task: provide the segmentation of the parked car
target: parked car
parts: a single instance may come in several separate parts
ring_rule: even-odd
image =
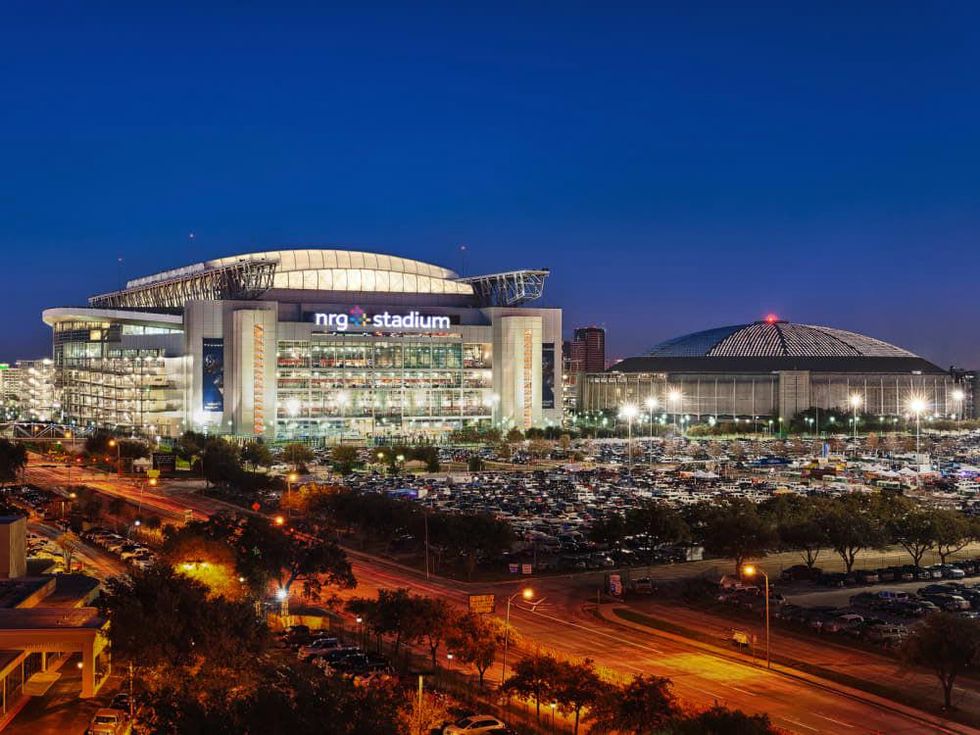
[[[443,735],[487,735],[494,730],[503,728],[506,729],[506,724],[492,716],[486,715],[474,715],[472,716],[463,718],[443,728]]]
[[[339,639],[331,637],[329,638],[318,638],[314,639],[308,644],[301,647],[298,652],[299,659],[304,660],[312,656],[320,655],[344,647]]]
[[[878,583],[880,579],[877,573],[872,570],[860,570],[855,573],[855,578],[859,584],[874,584]]]
[[[132,726],[127,713],[119,709],[105,708],[100,708],[95,713],[86,731],[86,735],[125,735],[131,732]]]

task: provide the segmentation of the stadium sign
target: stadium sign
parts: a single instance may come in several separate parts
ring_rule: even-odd
[[[406,314],[392,314],[387,311],[372,315],[367,314],[358,306],[354,306],[348,312],[332,313],[315,313],[313,317],[316,325],[331,327],[339,331],[347,331],[351,329],[387,329],[420,330],[434,331],[449,328],[451,322],[449,316],[435,316],[423,315],[416,311],[411,311]]]

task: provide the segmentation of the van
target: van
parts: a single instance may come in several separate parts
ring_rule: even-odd
[[[878,599],[888,601],[900,601],[904,602],[910,599],[909,593],[904,591],[884,590],[877,592]]]

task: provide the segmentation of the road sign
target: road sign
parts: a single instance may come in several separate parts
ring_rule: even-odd
[[[608,582],[608,590],[609,594],[615,597],[621,597],[623,592],[623,587],[621,575],[617,574],[607,574]]]
[[[479,614],[493,614],[495,611],[496,595],[492,594],[469,594],[469,610],[474,613]]]
[[[160,469],[149,469],[145,472],[148,478],[153,479],[159,478],[160,474]]]
[[[521,571],[523,575],[531,575],[533,571],[533,565],[526,563],[521,565]]]

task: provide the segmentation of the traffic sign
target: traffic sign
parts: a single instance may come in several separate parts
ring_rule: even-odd
[[[474,613],[479,614],[493,614],[495,611],[496,595],[492,594],[469,594],[469,610]]]

